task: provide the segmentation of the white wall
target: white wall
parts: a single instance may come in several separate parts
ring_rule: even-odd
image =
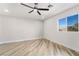
[[[42,33],[43,29],[42,31],[43,22],[41,21],[36,20],[24,19],[17,18],[4,16],[0,16],[0,43],[8,42],[15,41],[24,40],[37,39],[42,37]]]
[[[57,42],[66,46],[72,49],[79,51],[79,32],[59,32],[58,29],[58,23],[57,23],[59,19],[66,17],[70,15],[71,15],[75,14],[79,12],[79,6],[78,6],[74,8],[66,11],[55,16],[50,18],[51,19],[47,19],[44,23],[44,37],[53,41]]]
[[[2,37],[2,21],[0,17],[0,40]]]

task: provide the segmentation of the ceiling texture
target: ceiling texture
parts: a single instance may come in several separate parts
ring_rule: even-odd
[[[52,16],[56,15],[56,14],[68,9],[79,4],[76,3],[38,3],[38,7],[41,8],[48,8],[48,5],[50,4],[54,6],[50,8],[49,7],[49,11],[41,11],[39,12],[43,15],[38,15],[35,9],[34,12],[30,13],[27,13],[32,10],[32,9],[24,6],[19,3],[0,3],[0,15],[3,15],[16,17],[28,19],[39,20],[44,20]],[[24,3],[30,6],[34,7],[34,3]]]

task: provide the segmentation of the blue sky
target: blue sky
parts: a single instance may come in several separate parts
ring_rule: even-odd
[[[62,28],[66,28],[66,18],[62,18],[64,19],[60,19],[59,22],[59,27]]]
[[[75,25],[73,24],[78,23],[78,15],[72,15],[74,16],[67,17],[67,25],[70,26]]]

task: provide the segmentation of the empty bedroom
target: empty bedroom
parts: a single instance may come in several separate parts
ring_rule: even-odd
[[[79,3],[0,3],[0,56],[79,56]]]

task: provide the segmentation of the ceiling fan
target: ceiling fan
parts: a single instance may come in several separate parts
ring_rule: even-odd
[[[49,11],[49,9],[47,8],[40,8],[36,7],[38,6],[38,3],[34,3],[34,7],[32,7],[23,3],[20,4],[23,5],[23,6],[31,8],[32,10],[27,13],[31,13],[36,9],[38,14],[41,15],[40,11],[39,13],[40,9],[42,11]]]

